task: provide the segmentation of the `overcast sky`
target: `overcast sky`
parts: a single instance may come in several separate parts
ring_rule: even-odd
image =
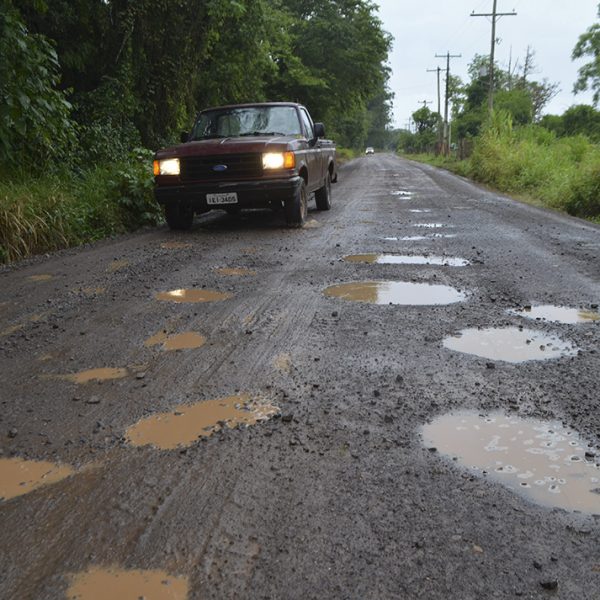
[[[451,73],[467,81],[467,68],[475,54],[489,54],[491,38],[491,21],[485,17],[470,17],[471,12],[488,13],[492,10],[493,0],[374,0],[380,7],[379,14],[385,29],[394,36],[394,47],[389,59],[392,72],[390,87],[394,94],[394,126],[404,127],[411,114],[422,106],[422,100],[433,101],[428,107],[437,111],[437,91],[436,74],[426,72],[439,66],[445,68],[445,59],[435,58],[435,54],[462,54],[462,58],[451,59]],[[591,93],[572,95],[572,88],[577,76],[578,69],[587,60],[571,61],[571,54],[579,36],[597,21],[597,9],[600,0],[498,0],[498,12],[517,11],[517,15],[498,19],[496,35],[500,42],[496,47],[496,62],[507,69],[512,48],[512,65],[517,59],[521,65],[528,45],[534,49],[537,72],[531,77],[539,80],[546,78],[551,82],[559,83],[561,91],[547,107],[544,113],[561,114],[573,104],[591,103]]]

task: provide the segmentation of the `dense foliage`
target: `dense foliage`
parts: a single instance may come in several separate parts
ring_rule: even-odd
[[[0,241],[0,261],[156,222],[161,218],[151,195],[150,159],[145,148],[154,149],[179,139],[180,131],[189,129],[197,111],[211,105],[269,100],[290,100],[304,103],[339,145],[356,148],[386,140],[391,108],[387,61],[392,39],[383,29],[372,0],[0,0]],[[143,155],[147,168],[135,158]]]

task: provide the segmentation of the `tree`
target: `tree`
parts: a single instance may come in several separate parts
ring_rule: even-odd
[[[600,99],[600,24],[594,23],[586,32],[580,36],[578,41],[572,52],[572,59],[575,60],[588,56],[592,57],[592,61],[582,66],[578,72],[578,78],[574,85],[573,90],[575,94],[590,89],[594,90],[593,99],[595,106]],[[598,10],[598,16],[600,19],[600,4]]]

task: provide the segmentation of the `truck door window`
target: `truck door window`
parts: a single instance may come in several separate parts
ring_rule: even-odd
[[[310,118],[307,113],[304,109],[300,109],[301,118],[303,123],[306,134],[307,139],[312,140],[314,139],[314,129]]]

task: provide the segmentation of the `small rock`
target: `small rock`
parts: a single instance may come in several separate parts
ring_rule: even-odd
[[[542,568],[542,564],[538,561],[533,561],[533,565],[535,569],[541,570]]]
[[[487,362],[486,364],[486,368],[489,369],[495,369],[496,367],[495,363],[491,362]]]
[[[141,380],[145,378],[146,374],[145,372],[140,372],[136,374],[136,378],[137,380]]]
[[[288,423],[292,421],[293,417],[293,414],[285,414],[281,416],[282,423],[283,422]]]
[[[85,401],[87,405],[88,404],[99,404],[100,402],[100,398],[97,396],[93,396],[91,397]]]
[[[379,390],[375,390],[374,389],[373,394],[376,397],[380,397],[380,395],[381,395]]]
[[[394,420],[392,415],[386,414],[384,417],[384,422],[387,423],[392,423],[393,421]]]
[[[331,314],[331,316],[335,318],[336,317],[338,317],[338,313],[339,315],[338,311],[333,311]]]
[[[8,431],[8,437],[10,438],[14,438],[17,436],[18,432],[19,431],[15,428],[13,428]]]

